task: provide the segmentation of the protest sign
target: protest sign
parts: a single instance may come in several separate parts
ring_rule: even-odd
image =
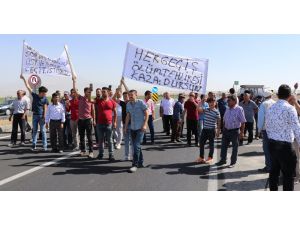
[[[67,59],[66,51],[63,51],[62,55],[57,59],[52,59],[45,56],[34,49],[24,42],[23,46],[22,67],[22,73],[25,74],[49,75],[53,76],[57,75],[66,76],[71,76],[71,70],[68,58]]]
[[[193,91],[202,93],[206,92],[207,75],[208,65],[208,59],[203,59],[179,57],[163,54],[133,45],[134,44],[128,42],[125,56],[123,72],[123,76],[130,79],[155,85],[159,85],[188,91]]]

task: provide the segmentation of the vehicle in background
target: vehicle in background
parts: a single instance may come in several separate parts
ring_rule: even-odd
[[[270,90],[263,85],[241,85],[239,90],[238,92],[238,96],[239,96],[245,92],[246,90],[250,92],[254,99],[255,98],[258,96],[264,96],[265,91]]]
[[[9,116],[11,113],[13,102],[15,100],[11,99],[10,100],[6,100],[4,103],[0,104],[0,115],[5,115]]]

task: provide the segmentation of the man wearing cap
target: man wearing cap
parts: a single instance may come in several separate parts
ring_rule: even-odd
[[[261,172],[267,173],[270,172],[271,166],[271,161],[270,156],[269,145],[268,141],[269,141],[266,130],[265,125],[265,117],[269,109],[275,102],[272,98],[272,92],[270,91],[265,91],[263,95],[265,99],[262,103],[259,108],[258,115],[258,123],[257,121],[258,132],[262,134],[263,142],[263,149],[265,157],[265,167],[258,170]]]

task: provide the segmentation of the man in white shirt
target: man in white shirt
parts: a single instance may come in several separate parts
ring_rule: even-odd
[[[270,91],[266,91],[264,94],[264,96],[265,100],[262,103],[259,108],[258,115],[257,128],[258,126],[258,132],[262,134],[263,140],[263,150],[265,157],[265,166],[263,169],[259,169],[259,171],[265,173],[269,173],[271,169],[271,161],[269,147],[269,141],[266,130],[265,125],[265,117],[269,109],[275,102],[272,98],[272,94],[274,94]]]
[[[295,151],[292,146],[295,138],[299,144],[300,142],[300,124],[298,119],[296,110],[293,106],[289,104],[288,100],[292,97],[291,92],[292,94],[291,88],[287,85],[281,85],[278,90],[278,96],[279,100],[274,104],[270,108],[266,115],[266,129],[269,140],[269,146],[272,164],[270,173],[269,177],[270,183],[270,191],[277,191],[278,189],[279,178],[280,172],[282,172],[283,178],[283,191],[290,191],[294,190],[294,180],[295,172],[296,168],[297,158]]]
[[[23,100],[24,93],[22,90],[18,90],[17,93],[17,99],[13,101],[12,112],[9,118],[9,121],[11,121],[13,115],[12,131],[11,134],[11,143],[7,146],[11,147],[15,147],[16,145],[17,138],[18,132],[18,126],[20,127],[21,135],[21,141],[20,145],[23,146],[25,145],[25,117],[27,109],[28,109],[27,102],[24,98]]]
[[[63,134],[63,130],[65,119],[65,109],[63,105],[59,102],[60,96],[59,98],[59,94],[53,92],[52,97],[52,104],[49,105],[47,109],[46,115],[45,117],[46,129],[48,129],[50,123],[50,141],[52,149],[52,152],[57,153],[62,153],[63,151],[64,145]],[[59,143],[57,146],[57,136],[58,138]]]
[[[172,124],[173,108],[175,104],[175,100],[174,99],[170,97],[170,93],[168,92],[165,93],[165,98],[162,99],[161,102],[160,108],[162,113],[164,124],[165,131],[167,135],[170,135],[170,129]]]

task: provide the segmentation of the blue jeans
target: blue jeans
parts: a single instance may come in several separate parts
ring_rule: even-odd
[[[123,158],[128,158],[130,157],[131,159],[133,151],[133,146],[132,141],[130,128],[129,130],[128,128],[124,137],[125,153],[125,157]],[[131,147],[131,152],[130,150]]]
[[[143,156],[141,147],[141,143],[143,139],[144,134],[145,133],[141,131],[143,130],[138,129],[140,130],[131,130],[131,134],[134,151],[133,155],[133,159],[132,166],[139,167],[143,166]]]
[[[272,170],[271,169],[271,159],[269,147],[269,141],[266,130],[262,130],[263,142],[263,149],[265,156],[265,164],[267,168],[268,171]]]
[[[40,127],[40,129],[42,133],[42,136],[43,148],[47,149],[47,139],[45,125],[45,120],[44,120],[42,115],[33,115],[32,121],[33,127],[32,141],[33,147],[35,147],[37,143],[37,138],[38,128],[38,124]]]
[[[152,115],[149,115],[148,121],[148,125],[150,132],[151,138],[151,142],[154,142],[154,128],[153,119]],[[143,138],[143,142],[145,143],[147,142],[146,133],[145,133]]]
[[[99,142],[99,155],[102,156],[103,156],[104,152],[104,140],[105,136],[108,142],[108,145],[109,155],[112,156],[114,152],[113,151],[112,131],[112,124],[97,124],[97,130]]]

